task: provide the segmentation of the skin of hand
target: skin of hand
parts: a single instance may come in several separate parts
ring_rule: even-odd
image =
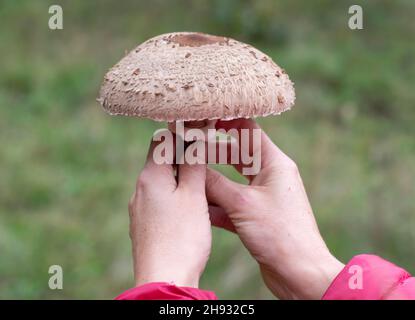
[[[136,183],[136,189],[129,203],[130,225],[130,236],[132,243],[135,281],[137,286],[150,282],[164,282],[173,283],[178,286],[198,287],[199,279],[205,267],[209,257],[211,248],[211,227],[205,190],[206,164],[183,164],[177,166],[177,179],[176,179],[173,166],[168,164],[156,164],[153,157],[154,150],[159,143],[152,141],[146,163]]]
[[[208,200],[212,225],[236,232],[247,249],[259,264],[262,276],[266,284],[275,296],[281,299],[320,299],[334,278],[344,266],[329,251],[320,234],[296,164],[276,146],[262,130],[260,150],[253,150],[253,145],[250,146],[250,152],[261,152],[261,171],[255,176],[248,176],[249,184],[243,185],[230,180],[215,170],[208,168],[206,180],[206,193]],[[250,129],[260,129],[253,120],[245,119],[229,121],[221,121],[216,124],[217,129]],[[242,172],[243,165],[234,165],[238,171]]]

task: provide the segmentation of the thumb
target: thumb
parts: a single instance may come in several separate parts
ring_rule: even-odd
[[[200,192],[204,193],[205,191],[206,168],[206,164],[190,164],[186,163],[178,166],[178,188],[185,188],[196,192]]]
[[[188,147],[185,154],[190,154],[192,155],[191,159],[184,158],[183,164],[178,165],[178,187],[182,188],[186,188],[190,190],[194,190],[196,192],[200,192],[205,193],[206,167],[205,157],[203,152],[200,152],[202,150],[204,150],[205,146],[204,142],[198,141]],[[195,157],[193,150],[200,151]]]
[[[224,209],[227,213],[234,211],[237,201],[235,201],[241,193],[243,187],[244,186],[230,180],[226,177],[220,173],[210,168],[207,168],[206,173],[206,196],[209,203],[212,203]]]

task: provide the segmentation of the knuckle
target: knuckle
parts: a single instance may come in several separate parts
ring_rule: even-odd
[[[299,171],[298,167],[295,161],[294,162],[291,158],[287,157],[285,161],[284,166],[285,170],[286,170],[291,173],[297,174]]]
[[[136,184],[136,189],[137,191],[141,190],[146,189],[151,182],[151,177],[144,171],[143,171],[138,178]]]
[[[235,202],[234,201],[234,205],[238,208],[245,209],[252,206],[255,202],[255,193],[253,189],[249,187],[242,187],[244,188],[239,188],[235,190],[234,191],[233,197]]]

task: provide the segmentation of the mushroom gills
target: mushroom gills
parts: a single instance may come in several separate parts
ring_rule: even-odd
[[[218,120],[211,120],[205,119],[207,120],[187,121],[180,121],[172,122],[168,123],[168,128],[171,132],[175,133],[180,136],[181,136],[184,141],[191,141],[200,140],[207,141],[208,137],[208,129],[215,129],[215,125]],[[203,134],[203,139],[198,139],[194,137],[189,136],[188,131],[192,129],[196,129],[200,130]]]

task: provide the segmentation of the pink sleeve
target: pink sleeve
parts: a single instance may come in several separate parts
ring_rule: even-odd
[[[130,289],[121,294],[114,299],[119,300],[217,300],[216,295],[212,292],[189,287],[179,287],[172,284],[162,282],[156,283],[148,283],[141,286]]]
[[[322,299],[327,300],[390,300],[415,299],[415,278],[410,275],[407,271],[375,255],[358,255],[353,258],[338,275],[327,290]]]

